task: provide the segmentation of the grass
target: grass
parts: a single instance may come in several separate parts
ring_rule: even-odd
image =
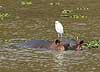
[[[100,40],[90,40],[92,41],[88,41],[85,45],[85,47],[90,49],[93,48],[100,48]]]

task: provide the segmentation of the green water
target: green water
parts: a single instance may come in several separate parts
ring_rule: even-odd
[[[58,20],[63,24],[64,28],[64,37],[71,37],[77,39],[77,36],[79,39],[83,39],[86,41],[91,40],[100,39],[100,24],[99,26],[100,20],[100,1],[98,0],[0,0],[0,71],[3,72],[99,72],[100,70],[100,49],[92,50],[85,50],[81,52],[79,56],[76,55],[75,51],[67,51],[63,53],[57,53],[49,51],[39,51],[31,49],[22,49],[18,48],[18,49],[9,47],[10,44],[14,44],[28,40],[35,39],[40,39],[53,40],[57,38],[57,34],[54,28],[54,24],[55,20]],[[62,16],[63,14],[61,13],[65,10],[70,11],[72,12],[63,15],[69,15],[66,17],[67,16]],[[73,16],[76,15],[76,17]]]

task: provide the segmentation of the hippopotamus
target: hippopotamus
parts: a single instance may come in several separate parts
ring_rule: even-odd
[[[74,39],[64,39],[61,41],[58,39],[54,41],[44,40],[33,40],[27,41],[21,44],[16,45],[17,47],[26,48],[32,48],[43,49],[47,49],[60,50],[70,50],[68,49],[73,50],[81,49],[81,47],[84,42],[83,40],[79,41],[77,41]]]
[[[45,50],[43,49],[47,50],[45,49],[52,50],[64,50],[64,47],[62,43],[61,45],[61,41],[57,39],[58,40],[53,41],[45,40],[35,40],[27,41],[21,44],[17,44],[16,47],[21,48],[31,48],[40,49]]]
[[[62,44],[64,45],[65,50],[75,50],[79,49],[82,50],[82,48],[81,48],[84,42],[83,40],[78,41],[74,39],[70,38],[67,38],[62,40]]]

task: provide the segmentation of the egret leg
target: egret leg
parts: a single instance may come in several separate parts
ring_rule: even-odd
[[[62,40],[63,35],[62,34],[58,34],[61,36],[59,37],[62,42]]]
[[[63,36],[63,34],[61,34],[61,39]]]
[[[63,38],[63,34],[58,34],[58,37],[62,42]]]
[[[60,35],[58,33],[58,38],[60,38]]]

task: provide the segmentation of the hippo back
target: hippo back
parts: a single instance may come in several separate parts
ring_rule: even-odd
[[[52,43],[52,41],[44,40],[30,40],[32,41],[27,41],[24,43],[17,45],[17,47],[26,48],[48,48]]]

